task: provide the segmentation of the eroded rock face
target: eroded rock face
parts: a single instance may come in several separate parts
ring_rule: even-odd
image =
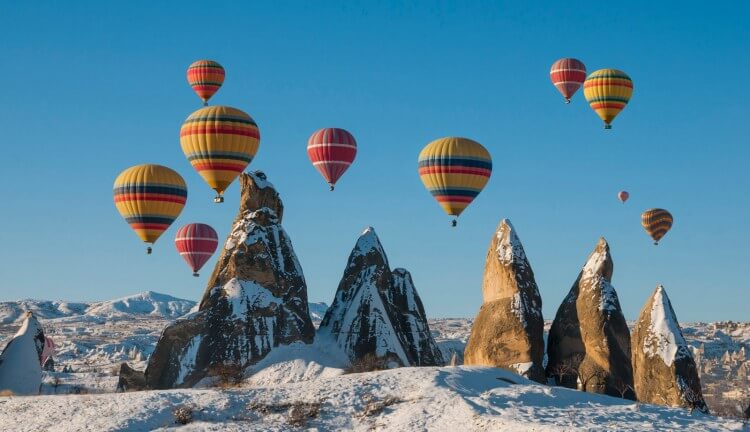
[[[36,317],[30,312],[26,312],[24,320],[19,330],[8,342],[0,354],[0,391],[9,391],[16,395],[35,395],[39,393],[42,380],[42,370],[41,361],[45,338],[42,328]]]
[[[512,370],[538,382],[545,382],[543,363],[544,350],[542,306],[541,298],[532,270],[520,241],[510,221],[503,219],[499,225],[491,241],[486,258],[483,285],[484,302],[472,326],[472,331],[464,352],[464,364],[494,366]]]
[[[395,365],[408,366],[443,365],[442,356],[429,330],[423,306],[409,273],[403,269],[390,270],[386,255],[374,229],[370,227],[363,232],[351,253],[343,276],[334,299],[318,329],[318,336],[332,339],[354,361],[372,355]]]
[[[558,384],[587,391],[634,399],[632,369],[630,359],[630,334],[615,291],[611,283],[613,263],[606,240],[602,237],[587,261],[570,291],[559,308],[549,332],[547,352],[548,356],[547,375],[554,378]]]
[[[708,411],[702,395],[700,380],[694,359],[688,345],[685,340],[670,301],[664,288],[660,285],[655,290],[641,311],[633,331],[632,344],[632,358],[634,378],[634,385],[638,400],[648,403],[699,409],[704,412]]]
[[[144,375],[147,388],[191,387],[205,377],[230,374],[239,375],[248,366],[263,358],[275,347],[298,341],[309,343],[313,341],[315,333],[308,309],[306,285],[302,271],[287,234],[280,224],[284,206],[277,192],[261,172],[240,175],[241,206],[199,306],[199,310],[180,319],[165,329],[151,357]]]

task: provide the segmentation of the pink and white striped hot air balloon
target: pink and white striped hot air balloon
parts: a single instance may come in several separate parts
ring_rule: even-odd
[[[550,70],[550,77],[553,84],[563,96],[567,104],[571,102],[570,101],[575,92],[582,86],[586,78],[586,69],[584,64],[579,60],[572,58],[562,58],[553,63]]]
[[[47,360],[54,355],[55,349],[55,345],[53,340],[49,337],[45,337],[44,345],[40,361],[41,366],[44,366]]]
[[[199,223],[191,223],[180,228],[177,232],[175,238],[175,246],[180,254],[193,271],[193,276],[199,276],[198,272],[214,253],[218,244],[218,237],[216,232],[210,225]]]
[[[354,161],[357,150],[357,145],[355,140],[351,133],[343,129],[337,128],[325,128],[314,132],[308,141],[307,150],[308,156],[315,167],[329,184],[332,192],[338,180]]]

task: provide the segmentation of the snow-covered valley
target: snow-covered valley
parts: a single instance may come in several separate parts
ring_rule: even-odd
[[[114,393],[117,385],[116,367],[123,361],[142,371],[162,331],[168,323],[191,309],[196,303],[152,292],[147,292],[107,302],[81,303],[30,301],[0,303],[0,348],[17,331],[23,311],[32,310],[39,317],[46,335],[55,341],[54,371],[44,371],[43,396],[0,397],[0,422],[5,430],[149,430],[175,427],[174,409],[183,408],[192,412],[193,420],[184,430],[289,430],[293,425],[330,430],[743,430],[743,422],[656,406],[536,384],[510,372],[492,368],[460,367],[399,368],[394,370],[356,374],[347,373],[334,352],[327,353],[324,340],[309,346],[299,344],[276,350],[249,371],[248,378],[238,385],[180,390]],[[709,408],[747,405],[748,391],[750,362],[745,354],[750,348],[750,323],[683,324],[684,333],[699,362]],[[429,325],[446,361],[455,351],[460,365],[473,320],[461,318],[429,319]],[[327,305],[320,303],[310,305],[314,323],[318,326]]]

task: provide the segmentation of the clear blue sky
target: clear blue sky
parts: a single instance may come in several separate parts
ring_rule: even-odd
[[[748,270],[750,260],[748,138],[749,5],[734,1],[729,9],[707,2],[570,2],[551,7],[549,2],[477,2],[473,7],[451,2],[297,2],[239,2],[233,6],[193,2],[72,2],[68,3],[0,1],[0,82],[2,232],[0,300],[24,298],[107,299],[148,289],[197,300],[216,259],[208,262],[200,279],[193,278],[171,243],[177,225],[197,221],[210,223],[224,238],[237,209],[238,186],[230,187],[225,205],[212,204],[213,194],[182,156],[178,135],[181,122],[201,104],[185,81],[185,69],[194,59],[213,58],[225,66],[228,78],[211,103],[238,107],[255,117],[262,134],[260,150],[250,169],[263,169],[280,192],[286,207],[284,222],[304,270],[311,301],[331,301],[357,235],[369,224],[377,229],[392,266],[409,268],[430,316],[474,316],[481,303],[481,280],[488,243],[500,218],[510,218],[521,237],[540,286],[546,319],[552,317],[600,235],[609,240],[615,261],[614,282],[627,318],[633,320],[657,283],[664,284],[681,321],[733,319],[750,320]],[[461,217],[457,230],[423,187],[416,172],[417,154],[427,142],[446,135],[467,136],[484,144],[492,154],[495,169],[487,188]],[[113,179],[127,166],[148,162],[169,165],[187,179],[190,198],[182,215],[157,243],[152,257],[117,213],[111,199]],[[609,66],[624,70],[634,79],[635,96],[607,132],[580,94],[567,106],[549,81],[549,64],[566,55],[582,59],[590,71]],[[351,130],[360,145],[357,160],[332,194],[306,157],[305,146],[311,131],[330,125]],[[657,248],[640,227],[640,212],[649,207],[666,207],[676,216],[674,228]],[[632,198],[624,207],[615,198],[620,188],[629,190]]]

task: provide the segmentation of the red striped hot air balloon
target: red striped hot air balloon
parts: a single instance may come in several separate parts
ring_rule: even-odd
[[[565,99],[566,103],[570,103],[571,98],[575,93],[583,84],[586,78],[586,69],[584,64],[579,60],[572,58],[562,58],[553,63],[550,70],[550,77],[553,84],[563,96]]]
[[[189,66],[187,72],[187,81],[196,93],[203,101],[205,106],[208,104],[208,100],[216,93],[223,83],[225,76],[225,69],[217,62],[209,60],[198,60]]]
[[[314,166],[329,184],[332,192],[337,181],[349,167],[355,159],[357,148],[356,142],[353,136],[348,131],[338,128],[325,128],[314,132],[308,141],[307,150],[308,156]]]
[[[623,190],[618,193],[618,199],[624,204],[629,198],[629,194],[628,192]]]
[[[210,258],[216,250],[218,242],[218,237],[216,232],[210,225],[199,223],[191,223],[182,227],[177,231],[175,239],[175,246],[182,257],[193,270],[193,276],[199,276],[198,272],[202,267]]]

